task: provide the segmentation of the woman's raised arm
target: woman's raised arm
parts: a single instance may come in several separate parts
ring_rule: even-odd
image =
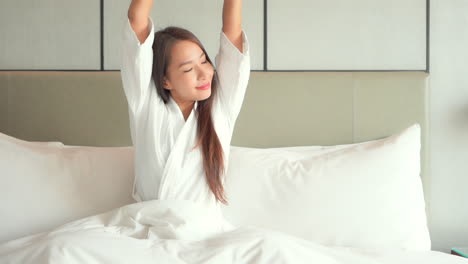
[[[153,54],[152,46],[154,39],[154,25],[151,16],[149,15],[151,7],[152,0],[133,0],[128,11],[128,19],[125,19],[124,27],[122,29],[122,36],[121,43],[122,47],[121,74],[123,86],[129,107],[134,116],[138,116],[149,98],[152,72]]]
[[[215,101],[225,115],[232,129],[234,125],[241,108],[247,87],[250,74],[250,61],[249,42],[246,34],[242,27],[241,18],[242,0],[224,0],[223,13],[223,25],[219,40],[220,44],[218,53],[215,58],[215,61],[219,83],[219,87]]]
[[[153,4],[153,0],[132,0],[128,10],[128,17],[131,25],[141,44],[145,41],[149,34],[149,28],[148,26],[149,22],[148,18]]]
[[[224,0],[222,18],[223,22],[223,26],[222,30],[231,42],[238,48],[241,53],[243,52],[242,47],[242,0]]]

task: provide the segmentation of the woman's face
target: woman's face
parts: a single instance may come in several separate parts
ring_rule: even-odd
[[[195,101],[206,100],[211,94],[211,84],[214,72],[214,68],[208,61],[203,51],[198,45],[190,41],[184,40],[182,41],[177,41],[171,51],[171,59],[167,71],[167,76],[164,77],[164,88],[170,90],[172,96],[178,104],[192,103]],[[208,86],[203,89],[201,88],[208,83]]]

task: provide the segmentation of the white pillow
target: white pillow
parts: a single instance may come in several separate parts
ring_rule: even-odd
[[[28,142],[0,133],[0,166],[1,170],[0,195],[0,243],[28,235],[48,230],[52,228],[70,221],[110,210],[134,202],[131,196],[131,189],[133,182],[133,147],[101,147],[67,146],[60,142]]]
[[[331,146],[311,146],[261,149],[231,146],[231,150],[225,185],[229,206],[223,207],[223,211],[227,219],[235,225],[255,225],[278,230],[326,245],[376,249],[395,248],[413,250],[430,250],[431,244],[427,225],[423,192],[420,176],[420,124],[415,124],[400,133],[387,138],[354,144]]]

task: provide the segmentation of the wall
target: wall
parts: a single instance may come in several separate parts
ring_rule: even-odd
[[[430,227],[433,249],[442,251],[449,252],[451,247],[468,245],[468,123],[468,0],[431,0],[430,64],[431,66],[429,82],[430,88],[430,149],[431,201],[431,212]]]

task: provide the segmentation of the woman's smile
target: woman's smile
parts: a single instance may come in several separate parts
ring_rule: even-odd
[[[209,89],[210,85],[210,82],[207,83],[199,87],[197,87],[195,88],[200,89],[204,90]]]

